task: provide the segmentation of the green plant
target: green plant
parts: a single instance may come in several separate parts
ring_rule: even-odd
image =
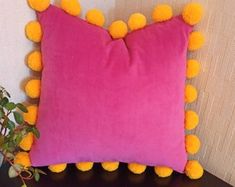
[[[9,166],[9,170],[8,172],[10,178],[20,177],[23,184],[22,187],[27,187],[26,182],[24,181],[34,179],[38,182],[40,178],[40,174],[45,174],[44,172],[36,168],[31,167],[26,167],[20,164],[14,162],[15,157],[18,152],[21,151],[19,145],[23,138],[29,133],[33,133],[36,138],[39,138],[40,134],[36,127],[28,124],[24,120],[22,114],[28,112],[26,107],[21,103],[15,103],[10,100],[10,95],[4,88],[0,86],[0,153],[3,157],[5,162],[8,162]]]

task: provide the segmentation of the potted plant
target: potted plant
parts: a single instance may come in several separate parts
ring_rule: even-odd
[[[22,143],[28,144],[27,139],[24,140],[24,138],[31,134],[33,138],[39,138],[40,134],[35,125],[31,125],[24,121],[23,114],[28,112],[26,107],[21,103],[15,103],[10,100],[10,95],[4,88],[0,86],[0,168],[2,161],[9,165],[9,169],[8,173],[10,178],[20,177],[22,183],[22,187],[27,187],[26,182],[28,180],[34,179],[38,182],[40,178],[40,174],[46,174],[39,169],[31,167],[30,160],[28,154],[29,153],[22,149]]]

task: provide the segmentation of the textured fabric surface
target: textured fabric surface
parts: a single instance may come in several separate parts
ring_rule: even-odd
[[[180,17],[176,17],[167,22],[150,25],[143,29],[128,34],[125,39],[113,40],[106,30],[89,24],[82,20],[66,14],[52,5],[48,10],[38,15],[44,34],[41,46],[44,66],[42,77],[41,93],[37,126],[41,133],[41,137],[34,145],[30,154],[33,165],[38,166],[61,163],[74,163],[84,161],[102,162],[107,161],[135,162],[152,166],[159,165],[168,166],[179,172],[183,171],[187,158],[184,141],[184,95],[187,40],[191,28],[182,21]]]

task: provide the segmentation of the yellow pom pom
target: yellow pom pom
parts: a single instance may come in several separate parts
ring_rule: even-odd
[[[142,174],[146,169],[146,165],[139,164],[135,163],[131,163],[129,164],[128,165],[128,169],[135,174]]]
[[[157,5],[154,9],[152,16],[152,18],[155,22],[159,22],[166,21],[172,18],[173,14],[173,12],[171,6],[170,6],[166,4],[160,4],[162,5]]]
[[[25,87],[25,91],[28,96],[32,98],[38,98],[40,95],[40,80],[34,79],[33,79],[29,81],[28,82]]]
[[[199,151],[200,147],[201,144],[199,138],[195,135],[193,135],[189,134],[191,135],[186,135],[185,138],[185,144],[187,153],[191,154],[195,154]]]
[[[14,160],[14,164],[18,164],[21,165],[26,168],[31,166],[31,162],[29,156],[30,155],[26,152],[18,152],[15,156]]]
[[[197,60],[191,59],[187,61],[187,69],[186,74],[187,78],[191,78],[195,77],[199,74],[200,70],[200,64]]]
[[[110,25],[109,30],[109,32],[112,37],[112,38],[117,39],[125,37],[128,32],[128,28],[126,23],[123,21],[121,20],[119,20],[114,22]]]
[[[33,52],[29,54],[27,61],[28,67],[34,71],[40,72],[42,69],[42,63],[41,52],[37,51],[33,51]]]
[[[205,39],[201,32],[197,32],[195,31],[191,33],[189,37],[189,41],[188,48],[190,51],[194,51],[201,48],[204,44],[205,43]]]
[[[23,149],[25,151],[29,151],[31,149],[33,142],[34,137],[33,132],[32,134],[31,132],[27,134],[21,141],[19,145],[21,149]]]
[[[66,169],[67,165],[68,164],[57,164],[55,165],[50,165],[48,168],[51,172],[58,173],[62,172]]]
[[[186,85],[185,90],[185,102],[190,103],[194,102],[197,98],[197,92],[196,88],[191,85]]]
[[[103,26],[105,22],[105,18],[102,12],[103,11],[101,11],[97,9],[91,9],[93,10],[89,10],[86,15],[86,19],[89,23],[99,26],[103,27],[101,26]]]
[[[28,112],[23,114],[24,121],[28,123],[30,125],[34,125],[36,124],[38,109],[38,107],[34,105],[29,106],[27,108]]]
[[[137,13],[135,13],[131,15],[128,21],[128,25],[131,30],[137,30],[145,27],[147,22],[146,18],[143,14]]]
[[[87,171],[91,170],[93,166],[93,162],[81,162],[76,164],[77,169],[84,172]]]
[[[37,43],[38,42],[40,42],[42,38],[42,31],[40,23],[37,21],[32,21],[28,23],[25,28],[26,37],[30,40]]]
[[[199,139],[196,135],[190,134],[185,136],[185,141],[186,151],[190,154],[195,154],[199,151],[200,147],[201,144]]]
[[[41,12],[45,10],[49,7],[50,3],[50,0],[28,0],[28,3],[31,8],[37,11]]]
[[[196,112],[189,110],[190,111],[186,111],[185,114],[185,129],[187,130],[191,130],[193,129],[198,125],[199,121],[199,117]]]
[[[185,169],[185,174],[191,179],[198,179],[202,177],[204,172],[204,171],[202,167],[198,161],[194,160],[191,160],[187,162]]]
[[[199,23],[202,18],[203,14],[203,6],[202,8],[201,4],[197,3],[191,3],[187,4],[184,8],[183,13],[182,11],[182,16],[185,22],[190,25],[194,25],[198,23]]]
[[[80,3],[76,0],[61,0],[61,6],[63,10],[69,14],[74,16],[78,16],[81,12],[81,8]]]
[[[162,166],[157,166],[153,168],[155,169],[154,170],[155,172],[158,176],[163,178],[168,177],[173,173],[173,170],[171,168]]]
[[[105,162],[101,163],[101,164],[104,170],[111,172],[117,170],[119,166],[119,162]]]

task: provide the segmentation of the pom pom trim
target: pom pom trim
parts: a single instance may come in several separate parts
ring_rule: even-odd
[[[101,164],[103,169],[107,171],[112,172],[118,169],[119,165],[119,162],[102,162]]]
[[[166,4],[161,4],[157,5],[154,9],[154,10],[152,14],[152,18],[154,22],[159,22],[166,21],[172,18],[173,14],[173,12],[171,6],[170,6]]]
[[[146,25],[147,21],[146,17],[143,14],[139,13],[135,13],[133,14],[129,17],[128,24],[129,27],[132,31],[144,28]]]
[[[50,5],[50,0],[27,0],[30,7],[35,10],[39,12],[45,11]]]
[[[144,28],[147,23],[146,17],[143,14],[135,13],[130,16],[127,27],[126,23],[120,20],[113,22],[110,26],[108,30],[113,39],[118,39],[123,38],[128,34],[128,26],[132,32],[133,31]],[[185,22],[190,25],[196,24],[201,20],[203,13],[201,5],[191,3],[185,7],[182,13],[182,17]],[[155,7],[152,17],[155,22],[167,21],[173,17],[173,13],[172,9],[169,5],[163,4]],[[34,42],[40,42],[42,38],[42,31],[40,23],[36,21],[33,21],[27,24],[25,30],[27,38]],[[67,13],[74,16],[78,16],[81,11],[81,6],[77,0],[61,0],[61,8]],[[104,25],[105,19],[103,13],[96,9],[94,9],[87,12],[86,17],[87,22],[101,27]],[[185,170],[186,175],[193,179],[199,178],[203,172],[201,165],[195,161],[188,161]],[[188,50],[194,51],[202,47],[205,40],[203,36],[200,32],[192,32],[189,37],[189,41]],[[38,98],[40,95],[40,80],[31,80],[26,84],[25,89],[27,95],[32,98]],[[35,71],[42,71],[42,66],[40,52],[36,52],[30,55],[27,62],[29,67],[30,68]],[[35,10],[40,12],[46,10],[50,5],[50,0],[28,0],[29,6]],[[189,60],[188,62],[187,75],[186,73],[187,78],[193,78],[198,74],[200,66],[196,61]],[[187,85],[185,91],[186,95],[185,100],[190,103],[194,101],[197,97],[197,91],[193,86]],[[37,106],[31,106],[32,110],[29,109],[29,116],[25,116],[25,121],[31,125],[35,125],[37,116]],[[156,166],[154,169],[156,174],[162,177],[170,176],[173,171],[172,168]],[[146,166],[144,165],[134,163],[130,163],[128,166],[129,170],[136,174],[141,174],[146,170]],[[186,119],[185,126],[186,130],[191,130],[197,126],[198,122],[198,116],[194,115]],[[108,171],[114,171],[119,167],[119,162],[103,162],[101,164],[104,169]],[[89,171],[93,166],[94,162],[84,162],[75,164],[77,168],[82,171]],[[52,165],[48,167],[52,172],[60,173],[66,169],[67,164],[59,164],[57,165]],[[185,139],[186,143],[193,144],[194,149],[186,148],[189,153],[194,154],[196,149],[194,143],[198,141],[191,140],[188,135]],[[31,165],[30,161],[29,163],[25,165]],[[29,150],[27,148],[23,150]]]
[[[146,165],[139,164],[135,163],[129,163],[128,166],[128,168],[132,173],[137,174],[143,174],[141,173],[145,172],[146,168]]]
[[[190,25],[194,25],[200,22],[203,16],[203,6],[202,8],[201,4],[197,3],[190,3],[186,5],[183,10],[182,15],[183,19],[186,23]]]
[[[40,23],[37,21],[31,21],[26,25],[25,29],[25,33],[27,38],[33,42],[37,43],[41,41],[42,37],[42,31]]]

